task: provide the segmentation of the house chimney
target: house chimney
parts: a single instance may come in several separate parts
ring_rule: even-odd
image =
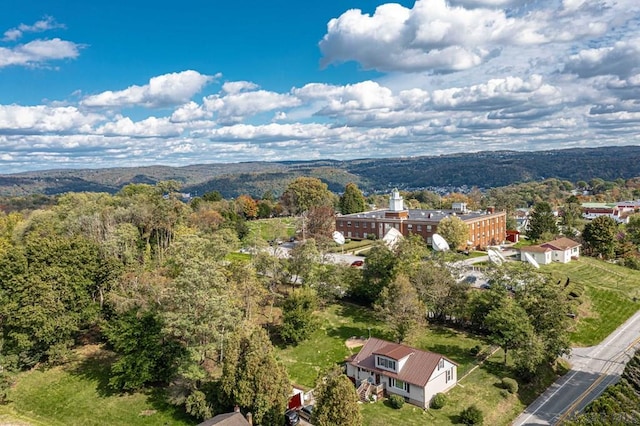
[[[240,408],[237,404],[235,405],[234,406],[234,412],[240,412]]]
[[[494,206],[490,206],[488,207],[487,208],[487,213],[491,214],[495,213],[495,208]]]
[[[246,415],[247,423],[248,421],[249,425],[253,425],[252,414],[253,413],[249,412]]]

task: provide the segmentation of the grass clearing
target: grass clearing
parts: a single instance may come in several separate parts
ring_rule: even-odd
[[[165,403],[163,395],[156,391],[147,393],[117,394],[110,392],[107,386],[109,366],[108,353],[97,346],[92,346],[92,351],[84,351],[77,361],[66,365],[45,370],[36,369],[20,374],[17,382],[9,393],[10,404],[0,406],[0,422],[4,423],[6,419],[9,424],[47,425],[51,426],[80,425],[150,425],[192,425],[197,423],[187,417],[178,409]]]
[[[633,270],[588,257],[582,257],[578,260],[565,264],[555,263],[542,267],[541,271],[549,273],[555,278],[563,282],[568,277],[571,283],[584,286],[585,292],[582,303],[578,310],[575,327],[571,335],[572,341],[575,345],[584,346],[591,346],[599,343],[622,324],[640,308],[640,274]]]
[[[260,237],[266,241],[277,239],[286,239],[295,236],[296,226],[296,219],[291,217],[285,217],[281,218],[274,218],[254,220],[246,222],[250,230],[256,232]]]

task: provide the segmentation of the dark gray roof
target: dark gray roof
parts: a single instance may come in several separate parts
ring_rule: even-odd
[[[457,215],[461,220],[475,219],[485,217],[493,217],[503,213],[501,212],[492,213],[480,212],[470,212],[464,213],[452,210],[435,210],[409,209],[408,212],[409,217],[408,220],[413,221],[419,221],[427,223],[437,223],[448,216]],[[364,219],[380,219],[395,220],[392,218],[385,218],[385,214],[392,211],[391,210],[385,209],[371,211],[338,216],[338,218],[356,220],[359,218]]]
[[[231,412],[217,415],[197,425],[198,426],[246,426],[250,424],[243,415],[239,412]]]

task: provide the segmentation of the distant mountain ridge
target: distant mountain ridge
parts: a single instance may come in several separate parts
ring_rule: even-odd
[[[39,193],[49,195],[82,191],[115,193],[129,183],[154,183],[165,180],[175,180],[183,184],[183,191],[197,195],[216,190],[226,197],[233,197],[245,193],[259,198],[266,190],[278,195],[283,191],[290,180],[300,176],[311,176],[323,179],[332,191],[340,192],[348,182],[356,182],[363,191],[384,191],[391,187],[406,189],[473,186],[488,188],[548,178],[556,178],[573,182],[595,178],[610,180],[620,178],[627,179],[640,176],[640,146],[617,147],[585,148],[528,152],[512,151],[495,151],[405,158],[361,159],[343,161],[329,160],[200,164],[181,167],[157,166],[96,169],[65,169],[27,172],[12,174],[0,174],[0,195],[18,196]]]

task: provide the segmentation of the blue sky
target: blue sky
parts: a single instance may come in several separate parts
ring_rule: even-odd
[[[7,0],[0,9],[0,173],[57,168],[86,168],[161,164],[178,166],[197,163],[389,157],[497,150],[533,150],[639,144],[640,135],[640,4],[635,0],[429,0],[397,2],[337,0],[304,3],[281,0],[233,2],[208,0],[173,2],[138,0],[102,2]]]

